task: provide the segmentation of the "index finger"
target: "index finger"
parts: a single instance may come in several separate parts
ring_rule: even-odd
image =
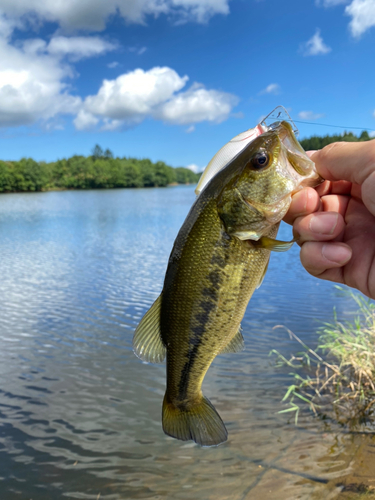
[[[295,219],[302,216],[307,215],[320,209],[320,199],[319,195],[316,190],[310,187],[307,187],[302,190],[294,194],[288,211],[283,220],[289,224],[293,224]]]
[[[311,158],[315,163],[318,173],[325,179],[335,181],[344,180],[361,185],[375,170],[375,140],[362,142],[341,142],[333,143],[312,154]]]

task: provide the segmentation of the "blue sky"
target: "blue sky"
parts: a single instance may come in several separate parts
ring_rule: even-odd
[[[13,160],[26,156],[48,161],[77,154],[89,154],[96,143],[112,150],[115,155],[162,160],[173,166],[196,165],[203,168],[217,150],[233,136],[253,126],[279,104],[284,105],[295,120],[314,124],[298,123],[301,138],[312,135],[339,132],[344,130],[314,125],[318,123],[367,128],[375,132],[375,0],[201,0],[34,0],[0,0],[0,159]]]

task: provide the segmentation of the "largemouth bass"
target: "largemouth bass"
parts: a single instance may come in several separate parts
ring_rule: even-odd
[[[321,182],[313,164],[296,140],[289,122],[283,121],[274,124],[248,144],[207,182],[192,207],[176,238],[169,260],[162,292],[135,330],[133,345],[136,355],[145,361],[160,362],[167,358],[167,387],[163,403],[162,420],[164,433],[181,440],[192,440],[203,446],[218,445],[227,439],[226,428],[215,408],[202,394],[201,385],[208,369],[217,354],[241,351],[244,343],[240,328],[240,323],[253,292],[261,283],[266,272],[271,250],[280,251],[287,250],[294,243],[275,240],[280,222],[290,206],[292,193],[308,185],[313,186]]]

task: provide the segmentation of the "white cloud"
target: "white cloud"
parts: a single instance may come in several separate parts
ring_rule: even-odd
[[[219,122],[227,118],[232,108],[239,101],[233,95],[195,85],[187,92],[180,92],[188,80],[188,76],[179,76],[172,68],[153,68],[148,71],[137,69],[112,80],[104,80],[97,94],[86,97],[84,101],[73,93],[69,80],[78,76],[72,63],[81,59],[98,56],[116,49],[117,45],[97,36],[63,36],[60,31],[48,41],[38,38],[18,40],[11,37],[16,27],[22,29],[29,21],[41,25],[46,21],[53,21],[70,30],[75,28],[102,29],[109,14],[118,12],[129,22],[143,22],[146,15],[151,14],[155,16],[164,13],[177,19],[203,22],[216,13],[228,14],[228,0],[105,0],[67,0],[60,2],[49,0],[1,0],[0,27],[0,127],[28,125],[42,120],[45,128],[54,126],[63,114],[75,115],[74,124],[79,131],[100,125],[103,130],[112,130],[123,125],[134,125],[149,117],[174,123],[191,125],[204,120]],[[140,55],[148,49],[142,46],[128,49]],[[113,68],[121,65],[115,61],[107,65]]]
[[[193,125],[189,126],[185,131],[187,133],[191,133],[195,131],[195,126]]]
[[[345,8],[345,13],[353,18],[349,24],[351,32],[354,37],[359,37],[367,30],[375,26],[375,0],[353,0],[352,3]]]
[[[311,111],[302,111],[298,113],[298,117],[303,120],[316,120],[325,116],[322,114],[315,113]]]
[[[325,54],[329,53],[332,49],[326,45],[320,35],[320,31],[321,30],[317,29],[314,35],[305,43],[301,47],[303,52],[305,56],[309,56]]]
[[[107,64],[107,67],[111,69],[113,69],[119,66],[120,63],[118,61],[114,61],[112,62]]]
[[[148,71],[137,69],[128,73],[121,75],[114,80],[104,80],[101,87],[96,95],[87,97],[84,103],[84,107],[86,111],[103,118],[126,120],[129,122],[139,122],[146,116],[151,114],[154,108],[168,99],[177,91],[183,87],[188,79],[187,75],[181,78],[175,71],[170,68],[155,67]]]
[[[96,126],[99,121],[99,119],[82,109],[81,109],[74,120],[74,124],[77,130],[87,130],[92,128]]]
[[[66,0],[62,1],[50,0],[1,0],[1,9],[3,13],[12,18],[26,18],[44,21],[56,22],[66,29],[104,30],[108,16],[119,14],[128,22],[137,23],[144,23],[147,15],[157,16],[162,14],[166,14],[173,17],[181,22],[190,20],[202,23],[206,21],[215,14],[229,14],[228,0],[78,0]]]
[[[213,16],[216,14],[222,14],[226,15],[229,14],[228,0],[171,0],[173,2],[165,1],[165,3],[172,3],[174,9],[169,8],[171,12],[175,9],[181,20],[195,20],[200,23],[205,23]]]
[[[375,26],[375,0],[316,0],[316,4],[319,5],[323,4],[324,7],[331,7],[343,4],[351,4],[346,6],[345,11],[346,15],[351,16],[352,20],[349,24],[350,30],[353,36],[358,38],[367,30],[374,26]]]
[[[101,130],[107,131],[111,131],[120,128],[123,123],[121,120],[113,120],[105,118],[103,121],[103,125],[101,128]]]
[[[15,20],[12,20],[8,19],[1,15],[1,11],[0,14],[0,37],[4,37],[5,39],[9,38],[15,28],[19,26],[19,21]]]
[[[180,77],[173,69],[166,67],[155,67],[147,71],[138,69],[122,75],[113,80],[104,80],[97,94],[87,97],[84,102],[85,120],[78,120],[78,126],[82,129],[86,120],[89,126],[93,125],[93,120],[89,119],[89,115],[104,120],[103,129],[107,130],[117,128],[121,125],[131,126],[139,123],[147,117],[153,117],[173,124],[188,125],[203,121],[220,122],[227,119],[233,107],[238,101],[237,97],[227,93],[215,90],[207,90],[202,86],[195,84],[188,90],[184,92],[179,92],[186,84],[188,76]]]
[[[87,36],[73,37],[57,36],[52,38],[46,49],[49,53],[58,57],[69,56],[70,60],[77,61],[81,59],[100,55],[116,49],[117,45],[104,40],[99,37]]]
[[[208,90],[200,86],[195,84],[188,91],[175,95],[167,102],[160,107],[154,114],[155,117],[171,123],[184,125],[204,121],[209,121],[219,123],[227,119],[233,107],[238,104],[238,98],[231,94],[215,90]]]
[[[67,37],[61,36],[53,37],[48,44],[43,39],[26,39],[22,43],[12,42],[11,35],[17,24],[0,15],[0,127],[27,125],[43,119],[45,128],[48,121],[62,114],[77,114],[82,106],[81,98],[70,93],[71,89],[67,81],[75,75],[74,67],[62,61],[64,57],[76,60],[101,54],[114,49],[116,45],[96,37]],[[82,126],[82,122],[88,123],[87,117],[81,114],[77,119],[78,128]]]
[[[130,52],[136,53],[137,55],[141,55],[146,52],[147,48],[148,47],[140,47],[142,48],[136,47],[129,47],[128,50]]]
[[[371,138],[375,138],[375,131],[371,131],[370,133],[369,131],[369,135]]]
[[[41,40],[34,40],[17,47],[11,45],[8,38],[12,30],[6,30],[7,22],[1,17],[2,35],[0,38],[0,126],[14,126],[30,124],[39,119],[47,120],[59,114],[74,114],[78,112],[81,104],[81,99],[69,93],[69,87],[64,81],[72,76],[72,68],[68,65],[61,65],[58,58],[45,52],[46,44]]]
[[[195,173],[199,173],[203,171],[205,167],[199,167],[199,166],[195,164],[191,164],[186,167],[187,168]]]
[[[269,84],[266,88],[262,90],[259,94],[272,94],[276,95],[280,94],[281,89],[279,84],[273,83],[271,84]]]

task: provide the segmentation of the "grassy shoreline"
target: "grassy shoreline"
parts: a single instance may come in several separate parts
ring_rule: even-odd
[[[293,370],[290,374],[295,381],[289,387],[282,401],[290,406],[279,413],[294,412],[296,423],[301,409],[307,407],[316,415],[333,420],[343,426],[354,427],[363,424],[369,424],[374,426],[375,418],[375,304],[358,293],[348,292],[352,299],[358,306],[357,316],[351,321],[340,321],[334,309],[334,319],[332,323],[325,323],[319,330],[318,346],[315,350],[311,349],[292,332],[288,331],[290,336],[302,346],[302,350],[287,359],[274,349],[270,354],[277,354],[276,365],[281,366],[287,366]]]

